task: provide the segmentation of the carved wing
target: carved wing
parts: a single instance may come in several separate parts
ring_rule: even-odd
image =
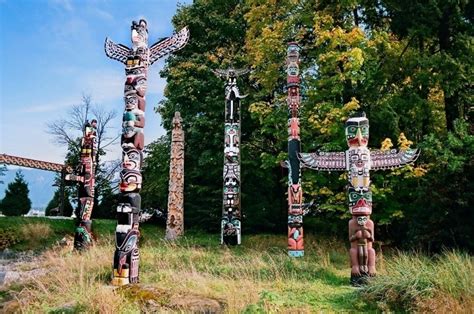
[[[189,37],[190,33],[188,28],[185,27],[177,33],[170,37],[165,38],[158,42],[154,44],[150,47],[150,55],[149,64],[152,64],[162,57],[168,54],[178,50],[182,48],[187,44]]]
[[[379,150],[375,150],[370,152],[371,156],[371,170],[376,170],[391,169],[401,167],[408,164],[412,163],[418,158],[420,151],[419,149],[408,149],[406,150],[397,152],[396,150],[383,151]]]
[[[125,64],[130,53],[130,48],[127,47],[121,44],[117,44],[108,38],[106,38],[104,46],[104,48],[106,55],[110,58],[121,62]]]
[[[237,77],[248,73],[251,71],[248,69],[236,69],[230,68],[225,70],[217,69],[212,69],[211,71],[217,76],[221,78],[228,78],[229,74],[232,73],[234,74],[231,76]]]
[[[314,153],[299,153],[298,156],[299,160],[301,161],[302,167],[308,168],[320,171],[337,171],[346,170],[346,157],[345,152],[318,152]]]

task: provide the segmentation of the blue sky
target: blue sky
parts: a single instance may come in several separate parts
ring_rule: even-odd
[[[66,152],[64,147],[59,147],[53,143],[50,135],[46,133],[46,123],[67,116],[68,109],[74,104],[79,104],[83,94],[91,95],[93,102],[107,109],[117,109],[117,117],[113,124],[112,136],[120,133],[121,115],[124,107],[123,98],[123,88],[125,76],[123,64],[106,57],[103,48],[105,38],[109,37],[115,42],[130,46],[130,27],[132,20],[144,18],[148,21],[150,45],[160,38],[170,36],[174,31],[170,20],[175,13],[178,3],[187,4],[193,1],[157,0],[140,1],[134,0],[0,0],[0,117],[1,121],[0,152],[8,154],[49,161],[62,163]],[[153,109],[162,98],[165,81],[159,77],[159,71],[163,68],[164,60],[160,60],[150,68],[148,78],[145,138],[147,144],[164,133],[159,115],[155,114]],[[108,155],[107,159],[120,159],[120,149],[118,143]]]

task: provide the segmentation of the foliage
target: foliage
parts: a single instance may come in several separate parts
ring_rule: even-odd
[[[7,168],[6,165],[0,165],[0,177],[2,177],[6,175]],[[2,180],[0,180],[0,184],[4,184],[4,181]]]
[[[382,310],[387,311],[399,310],[410,311],[416,311],[422,309],[430,311],[453,311],[458,312],[469,311],[474,303],[474,262],[473,257],[463,253],[452,251],[446,251],[433,259],[419,254],[401,253],[385,262],[385,268],[386,274],[373,278],[366,287],[362,289],[361,296],[379,304]]]
[[[224,102],[224,82],[215,76],[211,70],[217,68],[224,69],[228,67],[243,68],[247,66],[245,62],[244,43],[246,26],[244,18],[245,7],[241,1],[196,1],[193,5],[180,7],[173,21],[177,29],[187,25],[190,30],[192,39],[184,49],[169,57],[165,68],[161,73],[168,83],[165,92],[166,99],[156,109],[161,114],[165,128],[169,131],[166,139],[161,139],[148,148],[150,155],[147,159],[144,174],[145,179],[144,194],[153,191],[155,197],[145,196],[147,206],[166,206],[168,168],[166,160],[168,153],[165,142],[170,140],[171,120],[176,110],[181,112],[186,140],[185,145],[185,194],[184,199],[186,211],[185,223],[189,226],[196,226],[210,230],[218,230],[222,209],[223,126]],[[281,172],[276,163],[268,169],[263,169],[262,154],[273,155],[280,150],[275,138],[264,138],[268,145],[263,145],[257,121],[250,116],[248,108],[252,95],[242,101],[241,119],[242,123],[241,148],[242,168],[241,179],[243,183],[242,201],[246,219],[242,225],[248,230],[275,230],[276,226],[283,226],[285,218],[282,206],[284,190],[280,187]],[[247,93],[249,89],[248,77],[243,77],[238,80],[242,94]],[[259,195],[250,191],[262,191]]]
[[[48,238],[52,236],[53,231],[50,224],[39,222],[35,223],[29,223],[21,226],[19,231],[22,239],[27,240],[28,244],[31,249],[47,244]]]
[[[31,208],[31,201],[28,196],[29,191],[28,187],[28,183],[24,180],[24,176],[20,169],[16,173],[14,181],[8,184],[7,188],[5,191],[5,196],[2,200],[0,204],[0,210],[3,215],[10,216],[20,216],[28,213]]]
[[[104,219],[109,218],[114,218],[116,214],[116,210],[118,202],[118,194],[114,193],[112,188],[110,188],[110,185],[105,185],[107,186],[102,187],[101,197],[100,201],[98,198],[96,205],[94,207],[92,214],[92,219],[100,218]]]
[[[148,208],[163,209],[167,208],[168,194],[169,171],[170,151],[170,138],[167,136],[163,136],[146,146],[145,151],[147,155],[146,161],[142,169],[143,173],[142,200],[142,208]]]
[[[45,216],[50,216],[51,214],[51,210],[57,208],[58,210],[61,205],[61,190],[59,187],[54,193],[53,197],[49,202],[45,209]],[[63,215],[67,217],[71,216],[74,210],[69,199],[68,191],[65,189],[63,198],[64,204]]]
[[[370,121],[370,148],[388,149],[423,148],[417,165],[391,171],[372,172],[374,206],[372,218],[376,225],[379,244],[421,248],[438,251],[445,245],[473,250],[473,231],[466,218],[472,218],[472,125],[472,84],[474,76],[472,36],[474,32],[472,17],[473,5],[465,1],[358,1],[335,2],[308,0],[263,1],[257,0],[233,1],[197,0],[192,5],[180,7],[173,21],[177,28],[189,25],[192,39],[185,48],[168,59],[162,74],[167,80],[166,98],[157,109],[162,116],[168,135],[149,147],[151,167],[145,169],[144,199],[159,206],[166,206],[168,167],[167,163],[169,135],[174,111],[179,110],[183,116],[186,135],[185,170],[185,192],[186,224],[197,227],[218,230],[221,202],[221,191],[223,104],[222,82],[212,75],[210,69],[232,66],[253,69],[249,77],[239,78],[239,86],[248,96],[242,102],[242,210],[247,219],[243,221],[244,232],[283,231],[286,220],[286,173],[278,166],[286,157],[287,133],[286,74],[285,70],[286,42],[296,41],[301,48],[300,72],[302,77],[301,136],[303,151],[343,151],[347,149],[343,126],[344,121],[356,111],[365,111]],[[305,233],[312,232],[340,237],[346,236],[348,214],[345,187],[348,181],[345,173],[304,171],[302,180],[306,203],[315,199],[320,213],[309,219]]]
[[[20,242],[20,240],[15,231],[12,227],[8,229],[2,229],[0,233],[0,250],[4,251],[3,250],[16,244],[16,243]]]

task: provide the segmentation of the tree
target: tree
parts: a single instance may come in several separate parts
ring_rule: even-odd
[[[7,170],[7,169],[6,165],[0,165],[0,177],[6,176],[5,175],[5,174]],[[2,180],[0,180],[0,184],[4,184],[4,181]]]
[[[62,198],[60,188],[58,188],[54,193],[53,197],[49,202],[45,210],[45,216],[49,216],[52,214],[51,211],[52,209],[61,207],[60,206],[61,198]],[[68,196],[67,191],[65,191],[64,194],[64,210],[63,215],[67,217],[71,216],[73,212],[73,208],[69,199],[69,194]]]
[[[166,198],[168,186],[167,144],[170,140],[171,122],[175,111],[180,111],[183,121],[183,128],[186,134],[185,153],[185,170],[184,205],[186,213],[185,225],[217,231],[220,227],[219,223],[222,213],[222,191],[224,113],[224,82],[212,73],[211,69],[242,68],[248,67],[245,56],[245,35],[246,25],[244,17],[246,8],[242,1],[196,1],[193,5],[180,7],[173,21],[177,29],[187,25],[190,30],[192,39],[183,49],[169,57],[165,68],[160,74],[168,80],[165,92],[166,99],[161,102],[157,110],[162,116],[164,126],[168,131],[167,137],[156,142],[148,147],[150,152],[145,162],[144,173],[144,192],[153,190],[156,196],[152,199],[144,195],[144,200],[151,206],[166,206]],[[285,208],[284,191],[280,182],[282,174],[277,163],[268,168],[262,168],[261,154],[266,151],[268,155],[278,153],[283,144],[277,143],[273,134],[260,135],[258,119],[253,119],[247,108],[256,94],[253,93],[242,101],[241,119],[242,123],[241,135],[242,193],[243,229],[250,230],[274,230],[285,225]],[[251,85],[247,77],[240,77],[238,81],[241,92],[247,94]],[[265,96],[259,94],[257,99]]]
[[[110,181],[117,169],[116,162],[103,162],[102,157],[106,155],[106,150],[109,145],[115,144],[119,136],[112,137],[108,134],[111,128],[110,124],[116,116],[116,111],[106,111],[97,105],[93,105],[91,96],[83,95],[81,104],[72,106],[67,118],[58,119],[47,124],[47,132],[53,136],[57,145],[63,146],[67,144],[67,152],[65,160],[65,164],[74,166],[80,163],[80,146],[85,122],[93,118],[97,120],[97,134],[96,138],[97,148],[95,175],[95,198],[94,203],[96,207],[105,194],[106,195],[110,189]],[[67,195],[77,195],[77,185],[67,187]],[[73,199],[73,203],[78,201]]]
[[[24,179],[24,174],[20,170],[16,172],[14,181],[8,184],[7,188],[5,192],[5,196],[1,202],[0,207],[2,214],[9,216],[20,216],[28,213],[31,208],[31,201],[28,196],[29,191],[27,182]]]

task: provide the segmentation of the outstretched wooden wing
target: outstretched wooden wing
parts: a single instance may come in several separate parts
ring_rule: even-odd
[[[337,171],[346,170],[346,156],[345,152],[318,152],[314,153],[301,153],[297,155],[303,167],[321,171]]]
[[[391,169],[401,167],[408,164],[412,163],[418,158],[420,151],[419,149],[408,149],[403,151],[389,150],[385,151],[377,150],[371,150],[370,154],[371,162],[371,170],[376,170]]]
[[[186,26],[177,33],[170,37],[165,38],[158,42],[154,44],[150,47],[150,52],[149,65],[151,65],[159,59],[164,56],[168,54],[178,50],[184,47],[187,43],[190,35],[189,30]]]
[[[106,55],[110,58],[121,62],[124,64],[126,64],[128,56],[129,56],[131,49],[121,44],[117,44],[108,38],[106,38],[104,46],[104,48]]]

